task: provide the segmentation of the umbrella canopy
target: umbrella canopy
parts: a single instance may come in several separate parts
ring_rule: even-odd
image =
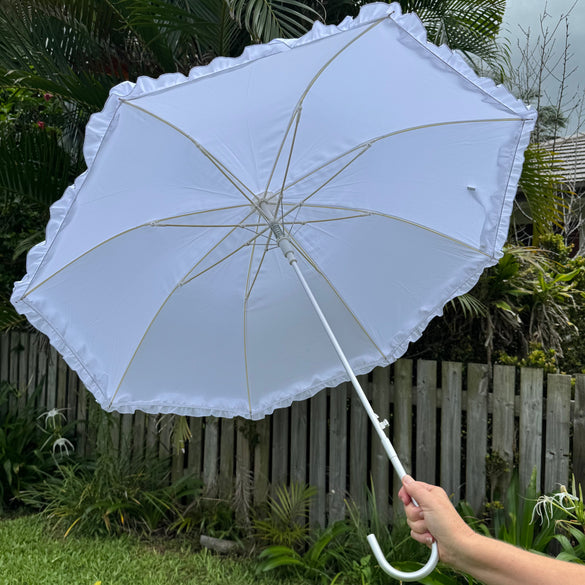
[[[249,47],[238,59],[219,58],[190,72],[126,82],[114,87],[102,112],[89,120],[84,151],[88,168],[52,207],[45,241],[29,252],[26,277],[15,285],[12,302],[49,339],[105,409],[257,418],[348,378],[277,244],[272,225],[280,225],[295,251],[301,269],[357,374],[396,360],[449,300],[469,290],[484,269],[500,258],[516,188],[535,113],[489,79],[479,78],[457,54],[427,42],[424,29],[415,14],[402,15],[398,4],[370,4],[338,26],[315,25],[304,37]]]

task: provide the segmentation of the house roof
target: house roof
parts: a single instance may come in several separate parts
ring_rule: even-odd
[[[552,150],[563,161],[565,169],[564,173],[568,183],[576,187],[585,185],[585,133],[581,133],[564,138],[558,138],[553,141],[548,141],[541,144],[546,148]]]

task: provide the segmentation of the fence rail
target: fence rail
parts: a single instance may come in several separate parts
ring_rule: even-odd
[[[406,468],[421,480],[441,484],[455,500],[465,499],[478,511],[484,502],[505,490],[513,468],[519,469],[520,485],[526,485],[534,468],[541,491],[549,491],[568,482],[571,472],[585,486],[585,375],[545,374],[539,369],[495,365],[491,377],[487,365],[400,359],[389,368],[378,368],[360,380],[377,413],[390,422],[390,436]],[[151,456],[168,457],[174,477],[190,471],[200,475],[210,495],[228,499],[237,490],[255,504],[263,502],[274,485],[303,481],[319,488],[311,510],[311,519],[322,525],[345,516],[345,500],[349,495],[359,508],[365,508],[368,485],[373,481],[378,509],[391,521],[392,503],[399,484],[350,384],[342,384],[256,422],[242,419],[190,418],[188,422],[192,437],[183,450],[172,443],[168,418],[142,413],[114,415],[113,439],[118,449],[128,449],[134,457],[148,452]],[[95,428],[90,424],[92,415],[99,408],[76,376],[40,335],[14,332],[0,335],[0,381],[17,386],[22,393],[9,404],[11,409],[23,408],[28,393],[40,383],[43,389],[38,399],[41,409],[64,408],[70,420],[77,420],[77,448],[84,454],[90,453],[95,443]]]

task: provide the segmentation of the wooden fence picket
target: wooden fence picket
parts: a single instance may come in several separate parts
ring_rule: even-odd
[[[309,468],[309,479],[308,483],[317,489],[317,494],[312,503],[310,511],[310,524],[324,525],[326,521],[326,498],[327,480],[326,457],[327,427],[327,391],[322,391],[310,399],[310,414],[309,457],[311,464]]]
[[[416,444],[416,479],[431,483],[436,481],[437,426],[437,362],[419,359],[417,366],[417,393]]]
[[[474,510],[479,510],[484,502],[486,495],[486,458],[488,450],[487,439],[488,413],[488,369],[486,365],[478,364],[469,364],[467,372],[467,394],[466,457],[466,499]]]
[[[368,438],[370,426],[367,414],[352,387],[349,391],[350,403],[350,427],[348,443],[349,455],[349,492],[352,502],[363,515],[366,511],[367,499],[367,491],[369,482],[368,461]],[[368,376],[362,375],[357,378],[366,395],[370,395]]]
[[[290,458],[291,466],[290,473],[291,483],[305,484],[307,481],[306,473],[307,461],[307,440],[308,436],[307,417],[307,401],[296,401],[291,406],[291,447]]]
[[[347,437],[348,433],[347,422],[347,411],[348,385],[344,383],[331,390],[330,403],[330,421],[329,432],[330,436],[329,447],[329,465],[328,474],[329,478],[328,501],[328,518],[330,522],[343,519],[345,515],[346,481],[347,469]]]
[[[460,499],[461,483],[461,431],[462,409],[462,363],[442,362],[442,391],[441,414],[441,436],[440,483],[451,497],[454,503],[458,503]]]
[[[412,421],[413,391],[412,387],[413,361],[404,359],[396,362],[394,370],[394,411],[392,419],[392,429],[394,440],[393,444],[400,459],[407,473],[412,474]],[[395,473],[392,473],[392,501],[397,501],[397,495],[401,485]],[[397,507],[393,513],[402,514],[402,507]]]
[[[544,491],[548,492],[558,489],[560,482],[566,485],[570,464],[570,411],[571,377],[566,375],[548,374],[546,406],[546,415],[547,427],[545,449],[545,476]]]
[[[491,461],[495,476],[492,480],[490,498],[502,497],[507,491],[512,475],[515,448],[515,390],[516,368],[512,366],[494,365],[493,377],[492,438]]]
[[[572,452],[573,470],[576,481],[582,485],[585,490],[585,373],[576,375],[574,408],[573,421],[573,445]]]
[[[269,490],[270,474],[270,416],[255,422],[256,442],[254,449],[254,458],[253,477],[254,481],[253,492],[255,502],[265,502],[267,498]]]
[[[542,436],[543,406],[543,371],[538,369],[521,367],[520,388],[519,447],[519,481],[521,486],[525,486],[529,483],[533,470],[536,469],[536,483],[540,486],[541,476]]]
[[[380,442],[372,431],[370,436],[371,450],[371,479],[375,496],[376,507],[382,522],[390,521],[392,510],[390,506],[390,466],[388,458]],[[381,421],[390,421],[390,408],[391,392],[389,374],[387,369],[377,368],[373,371],[372,406]]]

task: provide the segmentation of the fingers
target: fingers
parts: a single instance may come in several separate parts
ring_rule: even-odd
[[[418,507],[412,502],[405,506],[405,513],[408,521],[415,522],[424,519],[424,513],[422,509]]]
[[[411,504],[406,511],[407,513],[407,523],[411,530],[411,537],[415,540],[423,544],[430,545],[434,542],[434,538],[428,530],[428,528],[424,519],[424,515],[423,511]]]
[[[429,532],[425,532],[421,533],[411,530],[411,537],[416,541],[427,546],[431,546],[434,541],[434,539]]]
[[[408,493],[405,489],[404,487],[401,487],[398,493],[398,497],[402,502],[404,506],[406,506],[412,501],[411,498]]]

